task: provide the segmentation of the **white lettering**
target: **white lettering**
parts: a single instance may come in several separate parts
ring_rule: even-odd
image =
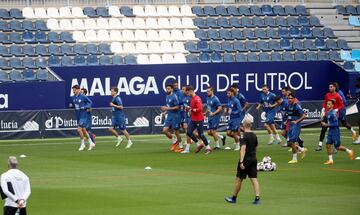
[[[229,78],[224,74],[217,74],[217,91],[220,92],[225,92],[229,87]],[[222,80],[221,82],[220,79],[223,79],[227,82],[225,83],[227,84],[223,85],[220,86],[220,83],[223,84]],[[220,87],[223,86],[222,88]]]
[[[296,72],[293,73],[292,72],[288,78],[288,81],[289,87],[295,90],[297,90],[301,88],[302,86],[304,81],[302,75],[300,73]],[[294,86],[292,83],[292,79],[295,75],[299,77],[300,79],[300,84],[298,86]]]
[[[309,90],[312,89],[312,86],[308,86],[308,74],[306,71],[304,75],[305,76],[304,81],[305,79],[305,90]]]
[[[0,94],[0,109],[7,109],[8,107],[8,94]]]
[[[287,86],[286,78],[287,78],[286,74],[284,73],[279,73],[278,76],[278,90],[281,90],[282,88]]]
[[[129,86],[125,77],[120,77],[119,80],[118,85],[119,93],[123,93],[122,92],[126,94],[126,95],[130,95],[130,91]]]
[[[92,96],[97,93],[100,95],[105,95],[104,89],[102,85],[101,79],[99,78],[94,78],[94,80],[91,87],[90,91],[89,96]]]
[[[171,79],[176,80],[176,77],[171,75],[166,77],[165,77],[162,84],[163,91],[166,92],[166,85],[168,84],[168,80]]]
[[[210,79],[208,75],[201,75],[201,92],[206,92],[207,87],[208,87],[210,86],[209,82],[209,78]],[[206,87],[204,87],[205,85]]]

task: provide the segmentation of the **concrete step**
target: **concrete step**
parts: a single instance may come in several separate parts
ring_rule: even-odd
[[[360,49],[360,42],[348,42],[348,46],[352,49]]]
[[[349,42],[360,42],[360,37],[338,37],[339,39],[343,39]]]
[[[342,25],[344,26],[340,25],[333,25],[330,24],[325,26],[326,27],[332,28],[334,31],[338,31],[339,30],[340,31],[353,30],[353,27],[348,25]]]
[[[335,32],[334,30],[334,34],[339,37],[359,37],[358,39],[360,40],[360,31],[355,30],[351,30],[341,31],[336,30]]]
[[[309,9],[310,14],[315,15],[335,15],[337,14],[336,9],[320,8],[316,8],[318,9]]]

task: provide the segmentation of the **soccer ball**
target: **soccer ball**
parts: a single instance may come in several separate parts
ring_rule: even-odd
[[[265,156],[262,161],[264,163],[271,163],[271,157],[269,156]]]
[[[263,171],[264,169],[264,163],[263,162],[259,162],[257,165],[257,170],[259,171]]]

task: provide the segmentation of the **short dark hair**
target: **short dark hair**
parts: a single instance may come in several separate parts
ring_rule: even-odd
[[[86,88],[81,88],[81,89],[86,96],[88,92]]]
[[[186,91],[194,91],[194,89],[192,85],[188,85],[187,87],[186,85]]]
[[[112,89],[110,90],[114,90],[117,94],[119,91],[118,87],[114,86],[110,88]]]
[[[279,96],[275,96],[274,100],[277,101],[281,99],[283,99]]]
[[[333,85],[336,89],[337,84],[336,86],[336,82],[330,82],[329,85]]]
[[[265,88],[269,88],[267,84],[263,84],[262,87],[262,88],[267,87]]]
[[[290,87],[288,91],[291,93],[289,94],[292,94],[295,98],[296,92],[296,90],[295,90],[291,88]]]
[[[236,94],[236,90],[232,87],[231,87],[227,89],[227,92],[230,92],[234,94],[235,95]]]
[[[230,86],[233,88],[238,89],[238,84],[235,83]]]
[[[289,91],[290,89],[290,87],[286,86],[281,89],[284,90]]]
[[[334,85],[336,89],[336,92],[340,91],[339,90],[339,83],[338,82],[334,82]]]
[[[295,94],[291,93],[288,95],[288,97],[292,96],[290,97],[296,98]]]
[[[80,86],[78,85],[74,85],[73,84],[72,89],[80,89]]]
[[[214,88],[212,86],[209,86],[206,88],[211,90],[214,91]]]
[[[169,88],[173,89],[173,84],[167,84],[166,87],[171,87]]]
[[[326,102],[330,102],[334,105],[335,104],[335,100],[333,99],[331,99]]]

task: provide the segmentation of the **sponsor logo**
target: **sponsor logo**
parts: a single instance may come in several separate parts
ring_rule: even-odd
[[[53,128],[68,127],[77,127],[77,121],[73,119],[64,119],[58,116],[54,116],[56,117],[51,117],[50,119],[46,120],[45,125],[46,128],[49,129]]]
[[[136,119],[133,123],[134,126],[137,127],[149,127],[150,124],[148,119],[143,116],[144,117],[140,117],[136,118]]]
[[[321,110],[316,109],[311,111],[310,109],[304,108],[303,107],[304,114],[305,112],[306,119],[320,119],[321,117]]]
[[[14,121],[15,120],[10,121],[0,120],[0,129],[18,129],[18,122]]]
[[[23,129],[26,131],[39,131],[39,124],[33,120],[34,121],[28,121],[24,124]]]
[[[8,107],[8,94],[0,94],[0,109],[7,109]]]

